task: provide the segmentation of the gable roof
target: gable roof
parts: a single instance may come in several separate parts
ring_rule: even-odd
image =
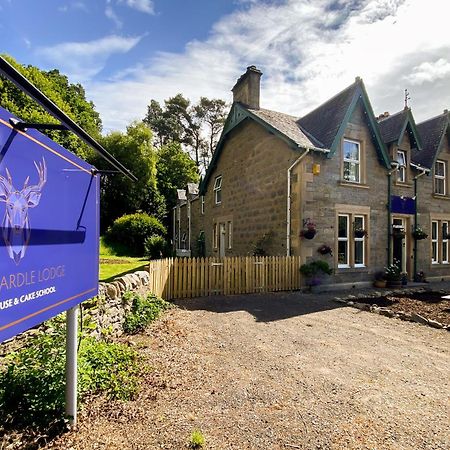
[[[226,120],[223,131],[205,176],[200,186],[200,195],[204,194],[210,177],[216,166],[225,142],[231,130],[245,120],[253,120],[262,126],[268,131],[281,139],[294,150],[309,149],[325,152],[329,158],[334,154],[339,146],[349,121],[357,105],[361,102],[364,110],[380,162],[386,167],[390,168],[390,161],[387,150],[382,138],[362,80],[358,77],[354,83],[308,114],[300,118],[278,112],[265,109],[250,109],[239,103],[234,103]]]
[[[421,140],[410,108],[406,108],[396,113],[386,117],[378,118],[378,124],[383,141],[387,145],[394,143],[399,146],[403,139],[405,132],[408,132],[409,137],[414,143],[416,149],[421,151]]]
[[[332,157],[340,145],[340,141],[344,134],[348,123],[358,103],[361,103],[367,118],[367,124],[372,134],[373,142],[376,148],[380,162],[386,167],[390,167],[390,161],[386,147],[382,139],[365,87],[361,78],[357,77],[355,82],[333,97],[297,121],[304,132],[312,136],[330,150],[328,157]]]
[[[250,109],[239,103],[235,102],[232,106],[227,118],[220,138],[204,178],[200,184],[200,196],[205,193],[207,184],[210,177],[215,168],[223,148],[225,142],[230,132],[242,122],[249,119],[254,121],[261,125],[269,132],[275,135],[286,143],[287,145],[295,150],[299,150],[309,148],[313,149],[317,147],[313,141],[300,129],[297,123],[298,118],[282,113],[265,109]]]
[[[442,143],[445,136],[446,135],[450,134],[450,115],[448,111],[444,111],[444,113],[440,115],[427,120],[417,125],[417,128],[421,138],[423,149],[413,154],[413,162],[430,169],[432,168],[437,157]]]

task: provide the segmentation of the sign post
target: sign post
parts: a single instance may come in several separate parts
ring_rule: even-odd
[[[66,404],[65,411],[71,425],[75,427],[77,420],[77,346],[78,316],[78,305],[66,311]]]

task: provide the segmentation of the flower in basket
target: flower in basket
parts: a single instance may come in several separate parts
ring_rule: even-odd
[[[428,234],[419,226],[417,226],[413,231],[413,237],[417,240],[422,240],[428,238]]]
[[[307,239],[311,239],[315,236],[316,232],[316,224],[309,219],[304,220],[304,228],[301,232],[301,236]]]
[[[318,252],[323,255],[325,255],[330,254],[328,255],[332,256],[332,248],[329,246],[324,244],[318,248]]]
[[[359,227],[355,227],[354,229],[354,233],[355,237],[360,238],[362,238],[368,235],[367,231],[363,228]]]
[[[385,276],[387,281],[400,281],[402,272],[398,261],[394,260],[394,263],[389,265],[385,269]]]

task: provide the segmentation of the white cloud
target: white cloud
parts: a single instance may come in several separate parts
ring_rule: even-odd
[[[79,82],[86,81],[100,72],[104,67],[109,57],[114,54],[119,53],[126,53],[141,41],[142,36],[134,37],[124,37],[115,35],[111,35],[100,39],[86,42],[68,42],[38,49],[37,54],[51,64],[52,64],[68,75],[72,81]]]
[[[118,16],[115,12],[110,4],[107,4],[107,5],[105,9],[105,15],[108,19],[112,20],[117,28],[122,28],[123,24],[122,22]]]
[[[138,10],[138,11],[153,15],[155,13],[154,10],[154,4],[152,0],[118,0],[119,3],[124,3],[131,8]]]
[[[413,85],[421,85],[424,83],[432,83],[437,80],[445,78],[450,75],[450,62],[443,58],[439,58],[437,61],[427,62],[422,63],[417,66],[413,67],[411,74],[405,77],[406,81]]]
[[[399,111],[403,106],[403,92],[406,87],[411,92],[413,110],[419,120],[435,115],[450,104],[450,74],[445,56],[450,54],[450,36],[447,30],[446,0],[315,0],[287,0],[282,3],[250,3],[215,23],[207,40],[188,42],[183,53],[162,53],[103,82],[91,81],[86,85],[87,91],[101,113],[106,129],[123,129],[132,120],[142,118],[151,97],[160,101],[179,92],[194,101],[202,95],[231,100],[230,89],[247,65],[254,64],[263,70],[261,106],[300,116],[332,96],[351,83],[357,75],[363,77],[375,111]]]

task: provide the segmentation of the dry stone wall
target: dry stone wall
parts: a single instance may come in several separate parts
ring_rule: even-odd
[[[123,276],[116,279],[110,283],[100,283],[98,296],[82,303],[81,307],[84,326],[83,333],[99,338],[108,336],[113,337],[117,337],[123,334],[123,325],[125,317],[132,307],[131,302],[127,301],[124,295],[126,291],[135,292],[144,295],[148,293],[148,287],[150,278],[148,271],[138,271]],[[0,345],[0,356],[4,356],[9,353],[25,345],[29,338],[39,333],[44,333],[48,331],[49,327],[47,322],[37,328],[29,330],[1,344]]]

